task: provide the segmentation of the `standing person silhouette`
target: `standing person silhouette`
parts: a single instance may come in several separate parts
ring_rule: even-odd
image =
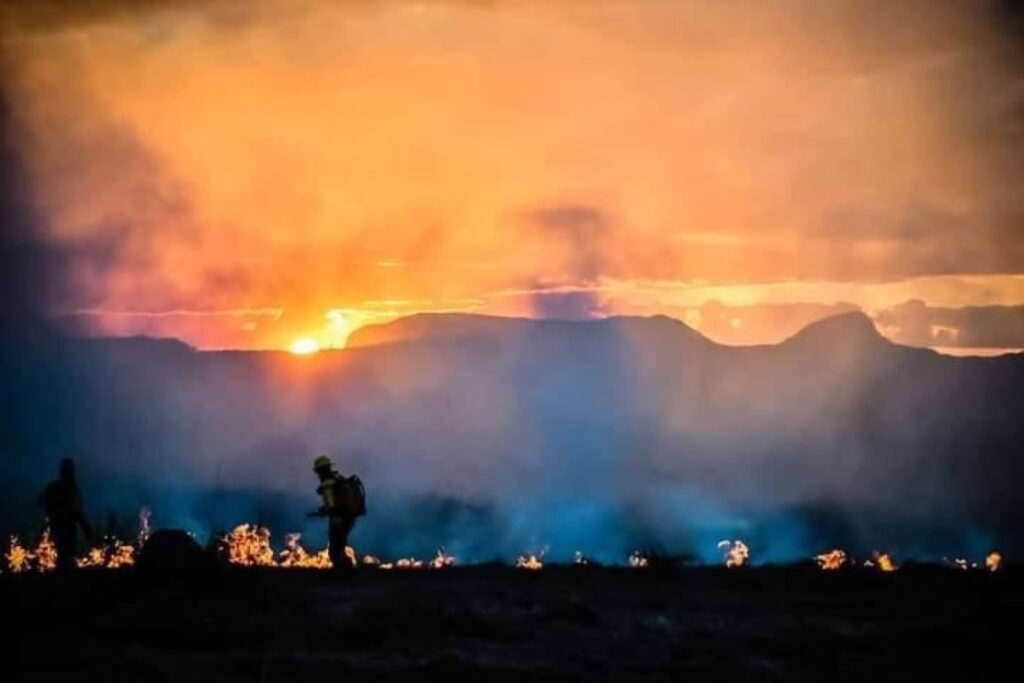
[[[39,498],[39,502],[47,517],[57,553],[56,566],[59,571],[68,571],[76,568],[77,529],[80,525],[88,540],[94,539],[93,531],[84,514],[81,494],[76,479],[75,465],[73,459],[65,458],[60,461],[60,471],[59,478],[48,484]]]
[[[329,525],[329,553],[334,571],[347,574],[355,568],[354,559],[347,556],[348,537],[358,517],[365,514],[365,493],[360,479],[356,476],[346,477],[335,471],[329,458],[325,455],[320,455],[315,459],[313,468],[320,481],[317,491],[323,501],[317,511],[310,513],[310,517],[327,517]]]

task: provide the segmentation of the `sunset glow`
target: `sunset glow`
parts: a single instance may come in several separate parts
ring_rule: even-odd
[[[855,308],[868,312],[885,336],[904,344],[959,349],[1024,348],[1024,242],[1017,237],[1022,207],[1012,74],[998,22],[968,3],[943,3],[918,13],[911,3],[884,3],[870,12],[844,0],[831,0],[812,13],[798,0],[745,4],[738,13],[717,2],[408,2],[340,3],[312,0],[262,0],[244,3],[189,3],[54,24],[42,19],[9,36],[7,93],[22,131],[19,147],[31,174],[34,205],[50,243],[67,251],[67,276],[54,291],[50,310],[70,327],[89,334],[176,337],[200,348],[289,348],[297,335],[315,333],[324,346],[340,347],[355,328],[420,312],[451,311],[546,318],[668,314],[723,344],[776,343],[814,320]]]
[[[309,355],[318,352],[321,348],[319,342],[311,338],[301,338],[292,342],[289,348],[290,352],[296,355]]]

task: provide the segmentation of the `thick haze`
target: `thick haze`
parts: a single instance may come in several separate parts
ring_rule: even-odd
[[[871,314],[890,338],[910,344],[988,353],[1024,346],[1024,191],[1024,102],[1018,17],[1009,3],[940,1],[408,2],[279,2],[5,3],[5,94],[19,131],[13,142],[27,170],[18,197],[35,211],[37,234],[66,259],[51,285],[46,308],[74,329],[100,334],[174,336],[201,347],[282,348],[301,335],[337,346],[354,327],[419,311],[463,311],[576,319],[619,313],[672,315],[727,343],[777,342],[816,318],[857,307]]]
[[[0,533],[39,524],[34,498],[63,455],[77,457],[91,514],[130,517],[141,503],[153,505],[159,523],[206,533],[244,521],[268,522],[277,531],[323,531],[302,515],[315,501],[309,459],[326,451],[368,482],[372,511],[353,537],[359,547],[391,554],[424,553],[443,543],[467,560],[547,548],[562,560],[578,549],[612,562],[638,547],[713,559],[718,538],[743,536],[763,560],[793,560],[841,543],[860,553],[879,547],[927,557],[1024,549],[1020,507],[1024,356],[959,359],[885,341],[989,356],[1024,346],[1024,154],[1024,105],[1017,14],[1008,3],[962,2],[280,2],[3,3],[0,106]],[[286,348],[298,336],[340,346],[357,327],[351,348],[304,357],[274,352],[197,352],[173,341],[79,339],[67,334],[175,336],[199,348]],[[416,316],[380,328],[368,325],[423,311],[542,317]]]

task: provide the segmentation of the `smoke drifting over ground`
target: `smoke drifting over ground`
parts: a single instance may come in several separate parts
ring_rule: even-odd
[[[462,317],[412,319],[390,329],[358,332],[352,350],[301,359],[278,353],[198,353],[175,341],[71,339],[52,330],[47,315],[71,313],[103,332],[117,315],[239,318],[231,344],[282,347],[330,308],[380,301],[468,302],[479,309],[510,291],[524,293],[525,311],[542,318],[591,318],[621,310],[623,292],[650,293],[631,310],[692,309],[739,342],[743,319],[727,307],[673,300],[674,286],[751,287],[731,305],[755,307],[771,284],[857,287],[886,323],[921,344],[953,335],[1013,346],[995,331],[1012,311],[970,311],[970,304],[1021,299],[1020,95],[1013,44],[982,10],[965,3],[739,3],[742,13],[713,2],[624,4],[568,3],[549,10],[502,3],[350,3],[262,3],[106,5],[70,12],[5,5],[0,166],[0,474],[0,527],[31,528],[35,493],[65,454],[78,458],[91,514],[129,519],[140,504],[152,504],[158,522],[206,534],[246,520],[316,533],[302,513],[315,504],[311,457],[327,451],[369,486],[371,513],[353,537],[358,546],[385,554],[427,554],[440,544],[467,561],[533,551],[619,562],[638,547],[711,559],[720,537],[746,537],[759,560],[793,560],[835,545],[923,554],[979,554],[993,545],[1024,550],[1018,506],[1024,436],[1014,411],[1024,386],[1021,358],[953,360],[889,345],[857,314],[814,328],[775,348],[723,349],[666,317],[570,323]],[[797,299],[777,303],[803,325],[807,313],[846,311],[846,304]],[[924,276],[972,296],[946,306]],[[872,295],[880,279],[907,280],[899,298]],[[907,309],[915,285],[928,295]]]
[[[323,530],[302,515],[317,503],[310,458],[319,451],[333,454],[343,471],[359,472],[369,488],[370,512],[352,539],[360,549],[386,555],[429,554],[441,544],[465,561],[510,559],[520,552],[546,550],[551,559],[568,560],[577,549],[602,562],[622,562],[637,548],[716,561],[718,539],[744,537],[759,561],[797,560],[838,544],[863,555],[875,547],[927,558],[1022,548],[1016,492],[1021,473],[1016,454],[1024,440],[1010,401],[1024,386],[1022,358],[957,359],[891,346],[857,313],[822,323],[780,346],[742,349],[716,346],[670,318],[619,319],[585,322],[533,321],[462,316],[414,319],[357,336],[354,349],[301,358],[282,353],[197,353],[177,343],[139,340],[77,342],[50,361],[37,389],[1,407],[20,437],[3,464],[22,473],[26,491],[40,487],[59,454],[78,453],[91,509],[96,516],[115,509],[126,522],[140,503],[150,503],[160,524],[185,526],[202,535],[248,520],[270,525],[278,534],[297,529],[320,541]],[[24,508],[6,521],[27,524]]]

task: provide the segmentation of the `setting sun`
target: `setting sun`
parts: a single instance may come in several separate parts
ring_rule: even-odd
[[[298,338],[290,346],[290,352],[297,355],[308,355],[318,352],[321,348],[319,342],[311,338]]]

